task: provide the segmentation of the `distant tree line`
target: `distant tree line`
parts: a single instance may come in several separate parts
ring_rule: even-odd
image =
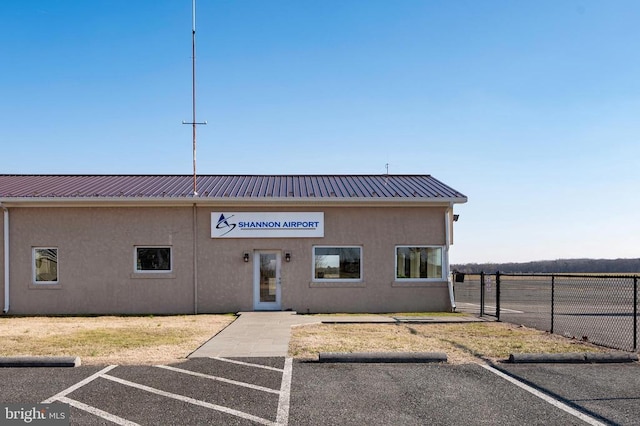
[[[451,265],[451,270],[466,273],[494,273],[498,271],[505,273],[605,273],[609,274],[624,273],[640,273],[640,258],[634,259],[565,259],[525,262],[526,263],[477,263],[457,264]]]

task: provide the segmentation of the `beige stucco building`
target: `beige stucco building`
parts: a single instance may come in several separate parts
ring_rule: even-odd
[[[214,313],[259,310],[293,310],[299,312],[388,312],[449,311],[452,307],[448,254],[453,238],[454,204],[467,202],[465,196],[428,175],[250,176],[198,176],[195,185],[192,176],[62,176],[0,175],[0,289],[0,303],[5,314],[145,314]]]

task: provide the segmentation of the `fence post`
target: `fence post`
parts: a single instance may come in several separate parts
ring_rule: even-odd
[[[496,316],[498,323],[500,320],[500,300],[501,296],[500,287],[500,273],[498,270],[496,273]]]
[[[481,271],[480,276],[480,316],[482,317],[484,314],[484,309],[485,289],[485,275],[483,271]]]
[[[551,326],[550,333],[553,334],[554,332],[554,310],[555,304],[554,306],[555,298],[555,275],[552,274],[551,281]]]
[[[638,277],[634,275],[634,299],[633,304],[634,302],[633,310],[634,314],[633,315],[634,320],[633,327],[633,349],[635,352],[638,348],[637,344],[638,328],[637,330],[638,324],[638,314],[637,310],[638,306]]]

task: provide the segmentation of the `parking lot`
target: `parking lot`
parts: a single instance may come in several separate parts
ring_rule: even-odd
[[[287,424],[292,359],[277,358],[235,359],[219,359],[197,359],[170,366],[121,366],[33,369],[8,368],[0,370],[0,378],[4,384],[0,393],[0,400],[4,403],[65,403],[71,405],[71,424],[88,425],[119,424],[123,425],[148,424],[200,425],[207,424],[241,425],[254,424]]]
[[[212,359],[196,359],[168,366],[116,366],[61,368],[0,368],[0,403],[17,403],[64,402],[71,405],[71,424],[86,425],[122,424],[154,425],[159,424],[191,425],[208,424],[241,425],[261,424],[282,425],[411,425],[490,424],[494,425],[529,424],[609,424],[632,425],[640,418],[640,370],[639,364],[557,365],[500,365],[495,369],[477,364],[459,365],[437,364],[333,364],[294,362],[287,358]]]

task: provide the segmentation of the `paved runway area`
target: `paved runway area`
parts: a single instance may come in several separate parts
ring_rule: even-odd
[[[596,277],[556,277],[553,289],[550,276],[503,276],[501,281],[500,302],[500,320],[523,325],[569,337],[586,340],[598,344],[628,351],[637,350],[640,340],[640,329],[637,325],[638,320],[634,315],[634,286],[632,277],[607,280]],[[464,283],[456,283],[455,291],[457,311],[475,314],[480,313],[480,283],[478,275],[468,275]],[[487,276],[485,288],[485,315],[496,317],[496,299],[497,293],[493,276]]]

